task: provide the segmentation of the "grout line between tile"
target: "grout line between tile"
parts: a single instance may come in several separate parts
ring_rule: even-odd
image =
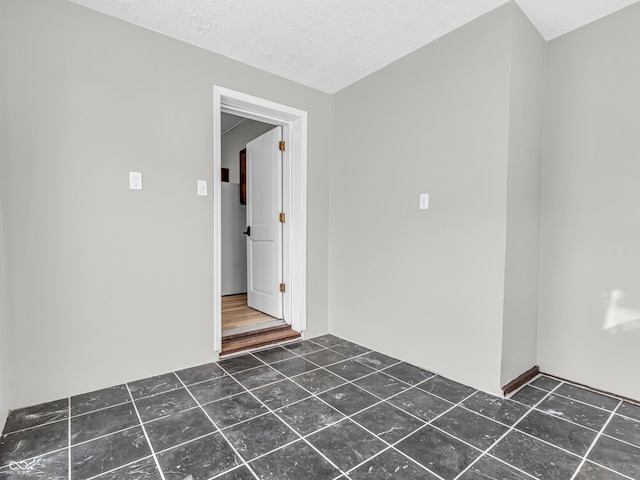
[[[341,474],[345,472],[341,469],[316,448],[286,422],[281,419],[274,411],[257,397],[236,379],[232,376],[235,381],[251,395],[269,411],[266,413],[271,413],[277,417],[280,421],[296,435],[300,438],[299,439],[282,446],[251,459],[252,462],[275,451],[279,450],[300,440],[302,440],[326,460],[331,465],[338,470]],[[269,365],[269,367],[276,371],[274,368]],[[256,473],[252,471],[257,478],[258,478]]]
[[[143,423],[136,404],[135,403],[128,384],[126,384],[126,387],[132,400],[132,404],[138,418],[141,427],[144,434],[157,468],[162,480],[166,480],[163,472],[161,468],[149,436]]]
[[[515,430],[515,426],[525,418],[534,408],[545,400],[554,390],[560,386],[560,384],[550,391],[547,391],[546,395],[533,405],[528,407],[527,411],[517,420],[499,437],[471,463],[456,476],[454,480],[458,479],[474,466],[483,456],[488,455],[494,457],[489,452],[505,438],[509,434]],[[513,465],[507,464],[511,467],[519,471],[523,471]],[[524,471],[522,472],[530,476],[532,476]]]
[[[148,455],[148,456],[143,457],[115,468],[101,473],[97,475],[88,478],[85,480],[98,480],[105,475],[115,472],[120,469],[128,467],[142,461],[151,458],[152,460],[153,456],[152,455]]]
[[[258,480],[258,477],[253,470],[239,453],[235,447],[229,440],[224,433],[212,419],[206,410],[202,406],[192,393],[186,386],[182,380],[178,377],[180,381],[201,410],[206,416],[217,431],[227,443],[230,447],[234,453],[243,463],[239,466],[245,465],[252,475]],[[218,364],[218,366],[226,372],[226,370]],[[237,382],[233,376],[230,377]]]
[[[581,469],[587,460],[587,458],[595,446],[598,441],[613,418],[615,413],[622,403],[622,400],[619,400],[618,404],[611,413],[609,417],[596,436],[593,440],[589,448],[588,448],[576,470],[572,476],[570,480],[574,480]]]

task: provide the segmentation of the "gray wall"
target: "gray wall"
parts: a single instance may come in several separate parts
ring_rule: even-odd
[[[620,305],[626,308],[640,310],[640,256],[637,249],[640,244],[640,146],[639,123],[640,101],[640,51],[640,3],[635,5],[548,43],[548,66],[542,196],[543,200],[541,250],[538,356],[542,370],[606,390],[639,399],[640,329],[610,333],[603,330],[606,296],[612,289],[622,289],[626,295]]]
[[[5,167],[6,147],[6,140],[5,135],[7,127],[6,106],[6,56],[5,48],[6,44],[6,20],[5,3],[0,1],[0,425],[4,425],[5,418],[9,407],[9,390],[8,373],[9,347],[6,308],[7,295],[6,290],[6,247],[4,223],[5,209],[6,175]]]
[[[333,109],[333,154],[331,166],[330,265],[330,330],[336,334],[474,386],[497,393],[500,383],[506,228],[506,188],[508,145],[511,24],[513,9],[508,5],[492,12],[335,94]],[[430,193],[431,207],[427,211],[417,209],[420,192]]]
[[[247,254],[246,237],[243,233],[246,228],[246,206],[240,204],[240,184],[221,182],[221,262],[222,266],[221,277],[221,292],[223,296],[247,292]]]
[[[542,133],[543,77],[545,54],[545,41],[517,6],[512,4],[512,39],[507,187],[507,212],[506,257],[504,288],[504,318],[502,339],[501,384],[506,384],[536,364],[539,244],[540,198],[540,174]]]
[[[4,196],[7,267],[11,288],[9,305],[10,407],[23,406],[210,361],[213,357],[213,197],[196,197],[196,179],[212,179],[212,89],[217,84],[306,110],[309,114],[308,199],[308,336],[327,332],[328,197],[331,97],[231,60],[61,0],[5,0],[3,4],[8,52],[5,64],[8,72],[7,113],[6,173],[10,181]],[[143,172],[144,192],[128,190],[128,171]]]
[[[222,137],[221,150],[221,166],[224,168],[229,168],[230,183],[240,184],[239,165],[239,152],[246,147],[247,143],[275,127],[269,124],[247,119]]]

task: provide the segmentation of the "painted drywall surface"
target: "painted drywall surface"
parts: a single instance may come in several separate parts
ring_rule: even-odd
[[[7,132],[7,199],[5,223],[8,244],[7,269],[12,289],[9,307],[10,361],[10,407],[25,406],[213,360],[213,199],[196,195],[196,179],[212,179],[213,84],[217,84],[309,111],[308,204],[308,336],[327,332],[328,164],[331,107],[330,96],[180,42],[61,0],[5,0],[8,47],[7,64],[8,77],[7,114],[12,120]],[[128,171],[142,171],[144,191],[128,190]]]
[[[510,8],[500,8],[385,68],[334,95],[333,110],[333,154],[331,166],[330,261],[330,332],[493,393],[499,391],[505,245],[507,150],[511,16]],[[430,209],[418,210],[419,193],[430,193]]]
[[[240,184],[239,159],[239,152],[246,147],[247,143],[252,140],[272,129],[275,126],[256,121],[247,119],[223,136],[221,147],[221,167],[229,169],[229,181],[236,184]]]
[[[243,233],[246,227],[246,206],[240,204],[240,184],[221,182],[221,260],[222,264],[221,283],[222,295],[231,295],[247,292],[247,255],[246,238]]]
[[[540,178],[542,130],[543,81],[545,42],[538,32],[516,5],[512,4],[512,34],[508,166],[507,183],[507,217],[504,300],[504,312],[502,350],[501,384],[504,385],[537,364],[537,319],[540,205]]]
[[[632,319],[640,316],[640,258],[637,251],[640,244],[640,136],[638,132],[640,69],[640,3],[548,43],[543,173],[538,357],[543,371],[640,400],[640,383],[637,379],[640,360],[640,325]],[[631,322],[611,330],[604,330],[608,297],[615,288],[625,293],[619,304],[630,316]],[[623,320],[627,315],[618,315],[615,320]]]
[[[0,428],[4,425],[9,406],[9,398],[8,393],[9,389],[8,372],[9,347],[6,308],[7,289],[6,280],[6,247],[4,221],[6,182],[5,160],[6,154],[6,136],[7,121],[5,100],[6,102],[6,54],[5,50],[6,42],[5,36],[6,28],[6,19],[5,4],[0,1]]]

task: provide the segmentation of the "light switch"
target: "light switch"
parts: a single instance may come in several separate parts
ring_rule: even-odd
[[[197,195],[200,196],[207,196],[208,194],[208,188],[207,181],[205,180],[197,180]]]
[[[133,190],[142,190],[142,173],[140,172],[129,172],[130,189]]]
[[[429,194],[425,193],[421,194],[420,193],[419,208],[422,209],[428,209],[429,207]]]

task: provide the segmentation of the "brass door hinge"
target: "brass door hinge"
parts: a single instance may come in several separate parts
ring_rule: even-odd
[[[279,144],[279,150],[281,151],[285,151],[285,141],[280,141]]]
[[[280,213],[279,216],[279,220],[281,223],[285,223],[285,213]]]
[[[282,282],[279,286],[279,290],[282,294],[283,293],[285,292],[285,284],[283,283]]]

